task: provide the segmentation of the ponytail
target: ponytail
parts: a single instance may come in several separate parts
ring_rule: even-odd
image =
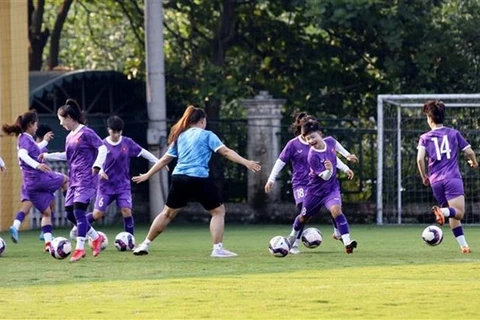
[[[29,125],[38,122],[38,116],[36,112],[34,111],[28,111],[23,114],[18,116],[15,122],[16,123],[10,124],[4,123],[2,126],[2,130],[5,134],[9,135],[13,135],[17,136],[21,134],[27,130]]]
[[[197,123],[204,118],[206,118],[206,114],[204,110],[200,108],[197,108],[191,105],[189,105],[180,119],[172,127],[168,139],[168,144],[176,142],[180,134],[189,128],[193,124]]]

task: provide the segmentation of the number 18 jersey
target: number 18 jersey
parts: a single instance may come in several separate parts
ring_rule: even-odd
[[[425,148],[428,159],[428,170],[429,180],[431,184],[446,179],[462,178],[458,164],[459,150],[463,151],[469,147],[470,145],[461,134],[458,130],[447,127],[439,127],[432,130],[421,135],[417,148]]]

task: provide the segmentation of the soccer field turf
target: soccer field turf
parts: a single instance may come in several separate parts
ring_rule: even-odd
[[[268,242],[274,235],[287,235],[290,226],[226,225],[225,246],[240,255],[236,258],[216,259],[210,257],[211,247],[208,225],[179,226],[173,225],[150,246],[150,255],[137,257],[130,252],[118,252],[113,246],[114,237],[122,228],[97,228],[109,235],[110,245],[98,258],[92,258],[90,249],[86,258],[77,263],[56,260],[44,253],[36,231],[20,232],[20,244],[12,244],[7,233],[0,234],[7,244],[7,251],[0,259],[0,319],[46,318],[61,319],[196,319],[201,318],[224,319],[285,319],[330,318],[439,319],[480,319],[480,309],[476,302],[480,293],[480,227],[465,227],[467,240],[472,248],[472,254],[462,254],[448,227],[444,226],[444,242],[437,247],[429,247],[422,242],[421,233],[425,225],[409,226],[351,226],[351,235],[360,245],[353,255],[346,255],[341,242],[331,239],[331,226],[319,226],[325,236],[321,247],[311,250],[301,246],[302,254],[276,258],[268,254]],[[143,239],[147,231],[147,226],[137,226],[136,232],[137,244]],[[68,230],[56,230],[56,235],[68,237]]]

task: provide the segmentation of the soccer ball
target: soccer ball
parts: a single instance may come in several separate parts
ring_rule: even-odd
[[[0,256],[2,256],[6,250],[6,245],[5,241],[1,238],[0,239]]]
[[[101,249],[102,251],[106,249],[108,245],[108,241],[109,242],[107,237],[106,234],[100,231],[97,231],[100,236],[101,234],[104,238],[104,240],[101,245]],[[93,249],[93,241],[89,236],[88,240],[88,244],[91,249]]]
[[[284,257],[288,254],[290,249],[290,245],[288,241],[285,237],[281,236],[275,236],[270,240],[269,245],[269,249],[270,253],[276,257]]]
[[[64,259],[69,256],[72,250],[72,246],[70,241],[66,238],[62,237],[55,237],[51,242],[50,253],[53,258],[61,260]]]
[[[306,247],[312,249],[317,247],[320,246],[323,240],[322,233],[316,228],[311,227],[304,230],[301,237],[301,240]]]
[[[116,235],[114,244],[118,251],[132,251],[135,246],[135,239],[133,235],[128,232],[123,231]]]
[[[422,238],[424,242],[428,245],[432,246],[436,246],[440,244],[442,242],[443,238],[443,234],[442,229],[437,226],[433,225],[432,225],[425,228],[422,233]]]

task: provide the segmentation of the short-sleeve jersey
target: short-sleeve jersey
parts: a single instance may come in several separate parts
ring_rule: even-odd
[[[101,138],[90,128],[83,126],[81,128],[68,134],[66,138],[66,155],[69,168],[69,173],[70,187],[80,187],[97,188],[98,176],[92,174],[92,168],[98,153],[98,149],[103,143]]]
[[[334,191],[339,190],[339,183],[336,176],[337,172],[336,164],[337,165],[336,149],[335,149],[337,141],[331,137],[325,137],[323,140],[325,144],[325,149],[320,149],[310,148],[307,159],[308,163],[310,167],[309,180],[307,188],[307,194],[317,196],[324,196]],[[328,159],[332,164],[332,174],[331,179],[325,180],[318,175],[327,169],[326,168],[324,163]]]
[[[459,150],[465,151],[470,145],[461,134],[460,132],[455,129],[447,127],[441,127],[429,131],[421,135],[418,145],[418,148],[425,148],[426,154],[428,157],[428,173],[430,183],[434,183],[445,179],[462,178],[459,168],[458,163]]]
[[[34,140],[32,136],[26,133],[23,133],[18,136],[17,148],[18,150],[25,149],[30,157],[36,161],[39,161],[38,158],[40,154],[40,148]],[[23,174],[24,184],[28,185],[31,180],[38,176],[40,171],[32,167],[26,163],[21,159],[19,159],[19,164]]]
[[[98,187],[101,194],[116,194],[121,190],[123,191],[131,189],[130,176],[130,159],[133,157],[138,157],[143,148],[130,138],[121,135],[119,143],[114,143],[107,138],[103,140],[108,151],[105,163],[103,169],[108,176],[108,180],[99,179],[99,183]]]
[[[310,149],[310,145],[306,142],[304,142],[299,136],[290,140],[285,146],[279,156],[279,159],[285,163],[291,162],[292,170],[292,188],[294,189],[302,187],[306,187],[308,182],[309,166],[307,160],[308,153]]]
[[[217,135],[210,131],[195,127],[188,129],[180,134],[176,142],[171,144],[167,152],[168,155],[177,158],[177,163],[172,173],[172,176],[176,174],[197,177],[209,177],[209,169],[208,164],[213,152],[215,152],[224,145],[220,140]]]

